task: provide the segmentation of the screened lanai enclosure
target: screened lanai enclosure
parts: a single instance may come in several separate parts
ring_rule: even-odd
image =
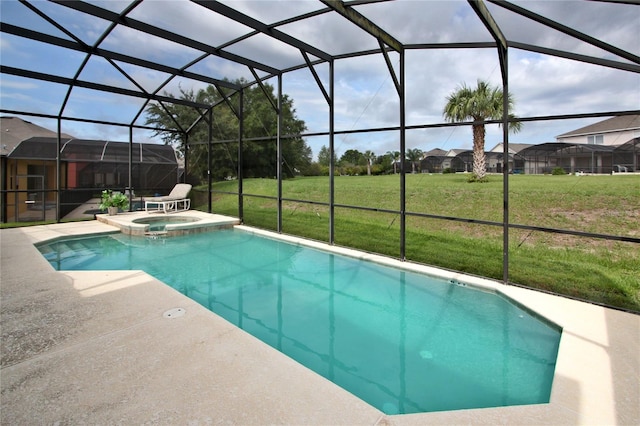
[[[247,224],[384,253],[402,259],[431,262],[419,254],[430,230],[446,228],[474,237],[501,235],[494,261],[502,266],[502,281],[510,281],[516,250],[533,235],[552,236],[638,248],[640,235],[595,229],[585,222],[576,227],[540,225],[532,214],[526,222],[513,222],[513,177],[501,159],[515,160],[509,149],[509,142],[539,144],[587,122],[640,113],[640,61],[637,28],[640,10],[634,1],[501,1],[497,0],[403,1],[368,0],[272,1],[1,1],[2,72],[2,113],[35,121],[60,135],[66,133],[97,140],[116,140],[128,144],[126,170],[107,170],[100,185],[133,188],[167,187],[169,180],[193,183],[192,207],[236,216]],[[454,148],[457,142],[471,148],[472,126],[484,125],[487,136],[505,149],[491,160],[501,188],[483,201],[484,208],[453,218],[445,207],[415,203],[429,180],[414,177],[407,155],[412,148]],[[376,200],[365,195],[380,189],[374,184],[352,196],[335,167],[339,156],[351,148],[376,153],[399,152],[396,188]],[[464,84],[471,85],[485,79],[517,100],[515,114],[509,115],[505,95],[501,117],[447,121],[442,112],[448,95]],[[140,143],[172,143],[184,164],[184,174],[169,169],[164,176],[136,169]],[[60,220],[70,166],[64,151],[65,139],[57,137],[50,177],[54,183],[47,202]],[[306,148],[316,154],[324,148],[329,154],[326,172],[315,178],[322,191],[294,192],[288,184],[306,173],[299,156]],[[8,204],[17,194],[6,186],[10,156],[3,155],[2,203]],[[632,222],[640,219],[627,202],[618,213]],[[256,109],[256,96],[267,100],[257,120],[248,114]],[[524,127],[520,134],[510,134],[508,126],[517,121]],[[451,250],[441,255],[467,257],[469,252]],[[149,118],[149,110],[164,118],[163,124]],[[79,187],[98,186],[97,182],[81,181]],[[101,149],[86,143],[87,153]],[[290,126],[292,113],[300,126]],[[362,219],[357,225],[351,221],[354,214]],[[450,203],[458,198],[452,188]]]
[[[619,146],[561,143],[563,142],[547,143],[528,147],[518,152],[517,156],[521,161],[521,167],[524,172],[532,174],[551,173],[553,169],[560,168],[567,173],[577,173],[606,174],[626,172],[637,170],[640,142],[637,137]]]
[[[124,191],[132,195],[132,201],[136,201],[135,188],[139,189],[137,194],[168,194],[180,177],[181,172],[174,149],[169,145],[130,143],[73,139],[61,139],[62,144],[58,155],[58,139],[49,137],[34,137],[21,141],[5,158],[7,196],[2,212],[3,222],[21,222],[50,220],[58,210],[61,218],[93,199],[100,198],[101,191],[105,189]],[[60,187],[54,187],[59,169]],[[58,209],[57,200],[58,193],[61,201]]]

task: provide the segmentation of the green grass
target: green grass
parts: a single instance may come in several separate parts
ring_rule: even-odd
[[[638,244],[524,230],[510,229],[509,271],[512,282],[573,297],[640,312],[640,248]],[[634,237],[640,237],[640,176],[547,176],[515,175],[510,178],[510,223]],[[502,280],[502,227],[407,216],[406,255],[408,260]],[[500,222],[503,214],[502,181],[501,176],[491,176],[488,183],[468,184],[464,175],[406,175],[406,211]],[[335,244],[396,257],[400,256],[399,214],[375,212],[335,207]],[[399,175],[380,176],[335,177],[335,203],[399,211]],[[283,206],[283,232],[323,241],[329,238],[329,211],[328,206],[284,201]],[[283,197],[327,203],[329,190],[327,177],[308,177],[283,181]],[[274,230],[277,226],[277,205],[274,200],[244,197],[244,224]],[[268,179],[244,180],[244,193],[277,196],[277,181]],[[237,195],[214,194],[213,212],[237,216]],[[237,181],[215,183],[215,190],[237,192]],[[196,192],[194,205],[206,211],[206,192]]]

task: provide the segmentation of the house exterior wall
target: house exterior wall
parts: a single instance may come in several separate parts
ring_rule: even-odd
[[[572,136],[560,137],[557,138],[557,142],[561,142],[581,144],[590,144],[589,137],[602,137],[602,145],[621,145],[636,137],[640,137],[640,129],[629,129],[629,130],[609,132],[585,134]]]
[[[487,156],[486,159],[486,163],[487,171],[491,173],[498,173],[502,172],[502,168],[503,164],[502,160],[492,156]]]
[[[8,194],[6,200],[6,211],[7,221],[45,220],[45,213],[49,216],[56,202],[56,161],[51,161],[28,159],[7,159],[6,165],[7,171],[6,189],[13,192]],[[66,177],[65,170],[61,169],[63,183]],[[39,170],[34,173],[34,169]]]

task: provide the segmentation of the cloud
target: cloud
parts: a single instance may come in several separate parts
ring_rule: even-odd
[[[454,0],[452,1],[407,1],[375,3],[356,8],[382,28],[404,44],[442,43],[478,41],[491,41],[490,36],[466,1]]]
[[[640,46],[637,35],[638,19],[637,6],[626,4],[611,4],[595,2],[585,2],[579,4],[580,12],[576,13],[576,1],[536,1],[530,0],[523,3],[524,7],[532,12],[555,21],[568,28],[582,33],[593,38],[637,54],[640,53]],[[576,38],[566,35],[561,32],[518,16],[491,3],[490,8],[509,39],[565,50],[572,52],[619,60],[615,56]]]
[[[28,80],[19,81],[3,79],[2,82],[3,89],[11,89],[23,91],[24,90],[34,90],[38,88],[37,84]],[[27,97],[23,95],[15,94],[16,98],[18,96]]]
[[[609,69],[602,67],[554,57],[540,56],[533,58],[523,57],[512,65],[510,75],[510,88],[518,100],[518,113],[523,116],[540,115],[569,114],[580,112],[585,113],[601,111],[611,111],[638,108],[640,96],[640,76],[637,74]]]
[[[516,114],[523,117],[640,109],[640,74],[604,68],[575,61],[509,49],[509,89],[516,99]],[[406,50],[406,125],[443,123],[442,111],[447,96],[463,83],[473,85],[480,78],[500,86],[501,75],[496,49],[434,49]],[[455,43],[493,40],[466,0],[438,1],[398,1],[358,5],[354,8],[405,44]],[[399,126],[399,98],[382,54],[335,60],[335,129],[342,130]],[[534,12],[639,55],[637,7],[601,2],[581,2],[579,14],[573,1],[529,1],[518,3]],[[144,1],[135,7],[130,17],[216,47],[253,30],[190,2]],[[278,28],[310,45],[334,55],[379,48],[376,39],[337,14],[329,13]],[[521,18],[493,3],[486,4],[509,39],[624,62],[620,57],[534,22]],[[118,25],[100,47],[179,68],[200,57],[202,52]],[[85,55],[56,47],[54,59],[46,59],[42,43],[16,45],[17,37],[0,36],[4,64],[28,65],[28,68],[65,76],[72,75]],[[329,108],[309,70],[302,69],[283,75],[283,91],[292,98],[299,117],[306,122],[310,132],[328,131]],[[300,51],[262,33],[224,49],[269,65],[287,67],[305,62]],[[235,0],[225,4],[268,24],[326,7],[319,1],[247,1]],[[470,128],[419,129],[407,132],[407,147],[427,150],[433,147],[465,148],[470,145]],[[106,21],[90,18],[54,3],[37,4],[84,40],[94,42],[106,28]],[[164,90],[177,94],[180,88],[197,90],[207,85],[181,77],[175,78],[165,85],[169,75],[126,64],[119,65],[147,91]],[[66,110],[81,115],[89,102],[101,103],[101,107],[91,115],[129,122],[139,107],[136,100],[98,96],[90,100],[78,99]],[[378,154],[398,149],[399,131],[340,136],[338,145],[343,149],[373,150]],[[555,135],[585,125],[584,120],[527,123],[521,133],[513,136],[512,142],[540,143],[554,140]],[[208,57],[190,66],[188,70],[216,78],[253,78],[248,67],[215,57]],[[16,107],[34,108],[33,100],[18,99],[18,92],[24,96],[32,87],[27,81],[2,78],[2,100],[12,96]],[[130,85],[117,72],[93,60],[81,78],[115,82],[124,88]],[[2,22],[22,23],[25,7],[16,2],[3,2]],[[53,32],[50,26],[30,12],[29,24],[38,31]],[[487,145],[501,142],[502,134],[499,126],[489,126]],[[108,1],[94,3],[119,13],[130,3]],[[328,65],[315,67],[329,92]],[[57,113],[54,101],[37,106],[38,111]],[[389,53],[397,77],[399,78],[399,54]],[[313,138],[312,148],[315,154],[327,138]],[[60,100],[60,87],[53,96],[43,89],[43,99]]]

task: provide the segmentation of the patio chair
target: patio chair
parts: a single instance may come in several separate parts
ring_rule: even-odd
[[[165,214],[171,212],[185,211],[190,209],[190,200],[187,196],[193,185],[180,183],[175,185],[170,194],[166,196],[144,198],[145,206],[145,211],[150,212],[164,212]]]

